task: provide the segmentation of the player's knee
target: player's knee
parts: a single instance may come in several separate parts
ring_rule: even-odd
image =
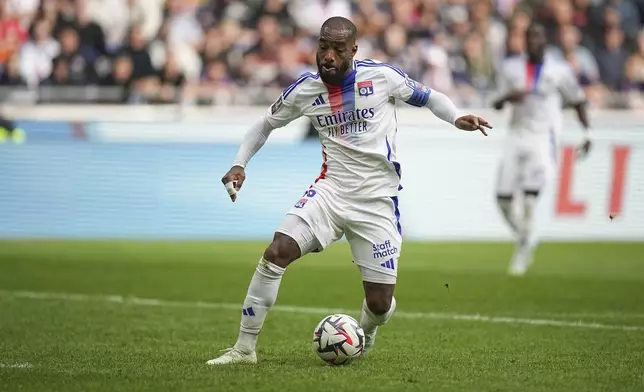
[[[528,190],[524,190],[524,195],[528,197],[538,197],[540,193],[540,189],[530,189]]]
[[[367,306],[372,313],[376,315],[382,315],[387,313],[391,307],[392,300],[390,296],[384,295],[371,295],[366,298]]]
[[[276,233],[272,242],[264,252],[264,259],[280,267],[284,268],[300,257],[300,252],[299,247],[295,241],[290,237],[280,233]]]

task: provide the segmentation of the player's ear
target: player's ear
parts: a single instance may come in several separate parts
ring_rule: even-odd
[[[356,44],[354,44],[352,48],[352,55],[356,56],[354,55],[357,53],[358,49],[358,45]]]

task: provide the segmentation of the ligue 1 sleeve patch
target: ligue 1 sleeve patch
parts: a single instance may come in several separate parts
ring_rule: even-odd
[[[283,104],[283,98],[280,94],[280,96],[274,103],[271,107],[271,114],[275,114],[279,111]]]
[[[429,92],[429,88],[425,86],[421,83],[414,80],[408,77],[405,79],[405,83],[410,89],[415,90],[417,90],[422,92],[425,93]]]

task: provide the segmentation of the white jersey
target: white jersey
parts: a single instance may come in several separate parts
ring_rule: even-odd
[[[397,125],[395,101],[400,100],[414,106],[425,107],[431,93],[430,89],[408,78],[406,74],[394,66],[372,60],[354,61],[352,72],[345,77],[342,86],[327,85],[321,79],[319,74],[308,73],[303,75],[284,91],[280,97],[269,109],[267,120],[274,127],[281,127],[303,115],[308,117],[319,134],[322,147],[323,160],[321,173],[316,181],[327,182],[348,197],[373,197],[396,196],[400,187],[401,166],[396,160],[396,141]]]
[[[530,63],[526,57],[522,56],[505,60],[500,71],[500,94],[505,94],[512,91],[528,91],[522,102],[512,104],[510,126],[510,132],[516,136],[542,134],[556,136],[560,130],[563,119],[563,103],[573,104],[585,101],[584,93],[578,82],[570,66],[564,62],[547,56],[542,64]]]

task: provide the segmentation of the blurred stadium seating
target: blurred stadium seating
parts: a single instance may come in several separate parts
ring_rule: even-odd
[[[644,0],[244,0],[0,0],[0,82],[3,100],[34,102],[73,102],[174,103],[226,105],[267,104],[301,73],[315,68],[314,55],[317,33],[322,20],[333,15],[349,16],[360,30],[359,56],[378,59],[399,65],[413,77],[449,94],[462,106],[483,107],[494,90],[495,73],[502,58],[521,52],[523,32],[531,19],[546,23],[550,34],[552,55],[562,56],[573,65],[595,108],[634,108],[643,106],[642,91],[644,87]]]

